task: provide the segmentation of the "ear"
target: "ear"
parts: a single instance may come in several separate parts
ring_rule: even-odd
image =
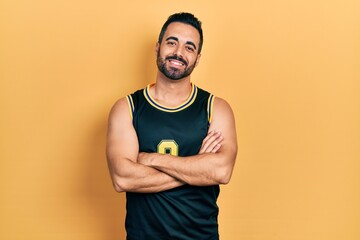
[[[155,48],[155,56],[157,57],[160,47],[160,45],[157,41]]]
[[[198,54],[195,64],[196,67],[198,65],[200,60],[201,54]]]

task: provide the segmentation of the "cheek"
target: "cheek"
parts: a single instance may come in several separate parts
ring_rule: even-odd
[[[197,63],[197,58],[195,57],[190,57],[192,58],[187,58],[189,59],[189,63],[191,63],[188,65],[196,65]]]
[[[164,59],[172,54],[167,52],[161,51],[163,52],[159,52],[161,53],[157,56],[159,57],[163,59]]]
[[[172,54],[173,54],[173,53],[172,49],[165,47],[161,47],[163,48],[159,48],[159,52],[161,56],[166,56]]]

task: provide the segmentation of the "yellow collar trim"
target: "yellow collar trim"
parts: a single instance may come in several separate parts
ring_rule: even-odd
[[[162,111],[169,112],[177,112],[182,110],[190,106],[195,100],[197,95],[198,89],[194,84],[190,84],[192,85],[192,89],[190,94],[187,100],[182,104],[178,106],[174,107],[170,107],[160,104],[155,100],[151,97],[150,92],[150,87],[154,85],[155,84],[149,84],[144,90],[143,92],[146,99],[152,106]]]

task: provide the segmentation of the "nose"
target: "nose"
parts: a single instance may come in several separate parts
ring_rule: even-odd
[[[183,58],[183,55],[184,47],[179,44],[175,50],[174,53],[175,54],[179,57]]]

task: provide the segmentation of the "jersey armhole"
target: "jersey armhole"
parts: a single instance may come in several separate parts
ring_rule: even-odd
[[[128,104],[129,108],[129,112],[131,120],[133,120],[133,116],[134,112],[135,108],[134,110],[134,105],[133,100],[131,95],[127,95],[126,97]]]
[[[214,95],[212,94],[211,93],[208,99],[207,110],[208,117],[208,121],[209,125],[210,125],[212,121],[213,109]]]

